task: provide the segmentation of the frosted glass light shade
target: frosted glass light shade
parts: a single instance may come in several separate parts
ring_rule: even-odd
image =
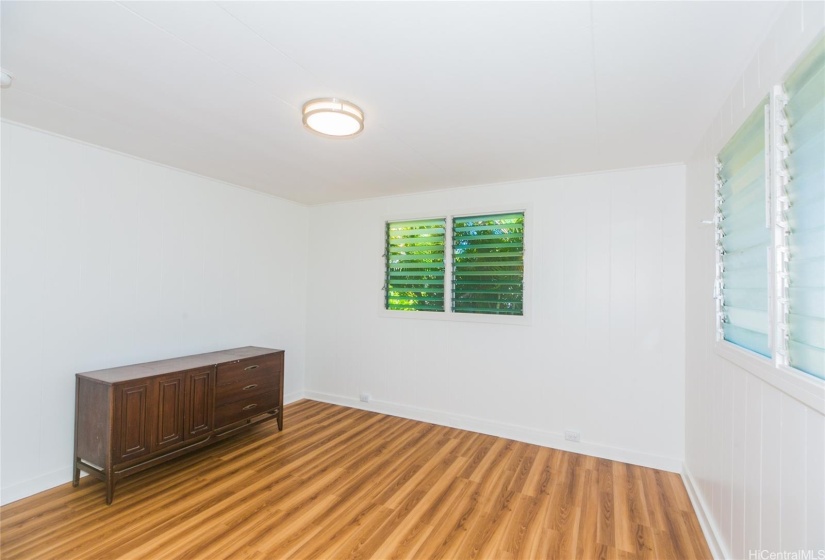
[[[322,98],[312,100],[305,103],[302,110],[304,126],[324,136],[343,138],[356,135],[364,129],[364,115],[361,109],[349,102],[334,98]]]

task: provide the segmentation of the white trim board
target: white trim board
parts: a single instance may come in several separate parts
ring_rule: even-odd
[[[318,401],[446,426],[552,448],[676,473],[682,473],[683,462],[681,458],[661,456],[628,449],[587,442],[573,443],[565,440],[563,434],[510,424],[489,421],[483,419],[383,401],[373,400],[368,403],[349,397],[307,390],[303,392],[305,398]]]
[[[723,560],[730,557],[727,553],[724,548],[723,540],[719,538],[719,531],[709,514],[710,510],[706,507],[701,495],[698,491],[696,484],[687,466],[684,466],[681,476],[691,502],[714,560]]]
[[[50,489],[71,482],[72,468],[72,464],[67,464],[60,468],[43,475],[0,489],[0,505],[5,505]],[[303,399],[304,395],[302,391],[296,391],[284,396],[284,405]],[[87,476],[87,473],[81,471],[81,477]]]
[[[825,415],[825,382],[813,376],[786,366],[778,366],[770,359],[758,355],[724,340],[716,343],[715,348],[716,353],[748,373],[758,378],[787,395],[799,401],[816,412]]]

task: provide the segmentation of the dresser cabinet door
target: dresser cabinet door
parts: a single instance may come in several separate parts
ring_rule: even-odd
[[[195,370],[188,372],[186,379],[185,431],[184,438],[190,439],[212,431],[213,417],[213,380],[215,368],[211,367],[204,370]]]
[[[151,446],[153,451],[163,449],[182,442],[184,437],[185,374],[181,373],[158,378],[155,392],[156,416],[154,439]]]
[[[139,457],[148,453],[150,449],[151,431],[151,421],[150,400],[152,396],[152,386],[156,380],[141,380],[133,382],[117,385],[115,392],[116,453],[115,463],[123,462]]]

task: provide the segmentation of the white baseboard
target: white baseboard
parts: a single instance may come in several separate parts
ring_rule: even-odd
[[[714,560],[723,560],[730,557],[724,547],[724,542],[719,536],[718,529],[713,521],[710,511],[698,488],[696,483],[687,466],[684,466],[681,475],[690,499],[711,552],[713,556]]]
[[[682,459],[674,458],[587,442],[572,443],[565,440],[563,434],[504,423],[494,422],[468,416],[375,400],[367,403],[351,398],[313,391],[295,391],[284,396],[284,403],[289,404],[304,398],[442,425],[553,448],[682,474]],[[10,503],[71,481],[71,464],[35,478],[0,489],[0,506]],[[707,523],[700,512],[700,506],[693,502],[704,531]],[[687,482],[685,483],[693,501],[695,496]],[[709,545],[712,539],[708,536]]]
[[[71,481],[72,469],[71,465],[67,464],[66,466],[36,477],[31,479],[4,487],[0,491],[0,505],[4,505],[25,498]],[[82,476],[86,476],[86,473],[81,473]]]
[[[682,459],[656,455],[638,451],[588,442],[573,443],[564,439],[563,434],[510,424],[490,421],[473,417],[383,401],[373,400],[368,403],[352,398],[314,391],[304,391],[305,398],[324,402],[447,426],[572,452],[678,473],[682,472]]]
[[[295,391],[284,395],[284,405],[290,404],[299,400],[305,398],[305,391]]]
[[[71,464],[67,463],[64,467],[34,478],[18,483],[0,489],[0,505],[4,505],[33,495],[66,483],[71,482],[72,468]],[[305,398],[303,391],[296,391],[284,396],[284,404],[288,404]],[[87,476],[86,472],[81,472],[81,476]]]

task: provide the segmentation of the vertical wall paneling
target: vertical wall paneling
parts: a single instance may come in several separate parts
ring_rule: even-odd
[[[780,458],[781,448],[781,394],[769,387],[763,387],[762,409],[763,413],[762,422],[762,473],[761,502],[758,506],[762,509],[761,520],[761,548],[776,551],[781,550],[781,505],[780,498],[782,490],[781,485],[781,462]]]
[[[734,373],[730,372],[720,380],[717,407],[717,425],[721,429],[717,430],[718,464],[715,476],[715,512],[720,522],[720,528],[727,542],[731,543],[733,528],[732,501],[732,486],[731,482],[733,447],[733,424],[734,402],[733,396],[734,386]]]
[[[825,418],[821,410],[802,403],[749,368],[738,365],[716,353],[713,331],[714,307],[711,296],[714,273],[713,230],[695,224],[712,216],[714,156],[773,84],[778,83],[825,26],[825,5],[820,2],[792,2],[784,4],[771,31],[742,69],[742,73],[686,167],[686,282],[685,473],[697,493],[695,506],[704,507],[700,517],[708,520],[705,529],[713,533],[708,541],[720,543],[716,554],[734,558],[747,558],[751,551],[763,550],[771,553],[825,550],[825,470],[823,466]]]
[[[746,414],[743,428],[745,453],[743,499],[744,524],[743,539],[741,543],[734,543],[738,547],[760,548],[761,516],[762,491],[761,487],[763,455],[762,440],[762,424],[763,420],[762,403],[762,382],[749,376],[745,375],[747,388],[745,398]]]
[[[781,523],[781,545],[783,550],[806,550],[807,508],[806,500],[807,442],[807,406],[782,393],[780,408],[780,426],[794,426],[793,430],[784,431],[781,438],[780,449],[780,471],[781,475],[780,514],[783,519],[794,521]]]
[[[530,181],[310,207],[310,221],[325,224],[329,230],[347,230],[349,236],[337,238],[310,230],[309,273],[307,395],[314,398],[396,414],[672,470],[680,470],[684,445],[683,413],[684,405],[684,167],[678,165]],[[514,209],[528,208],[526,242],[533,299],[526,325],[413,318],[401,311],[390,317],[380,311],[380,268],[374,256],[351,248],[377,244],[386,220]],[[336,269],[347,298],[324,293],[325,270]],[[564,441],[564,430],[580,431],[581,444]],[[372,393],[372,403],[359,403],[358,392]],[[377,350],[385,355],[383,362],[368,357]],[[411,341],[418,351],[409,353]],[[345,320],[348,328],[335,327]]]
[[[825,520],[825,500],[815,498],[825,496],[825,478],[822,474],[825,470],[825,416],[807,412],[806,448],[807,452],[806,463],[806,495],[811,499],[807,499],[806,522],[806,545],[813,550],[825,550],[825,530],[823,530],[823,520]]]
[[[733,375],[732,394],[732,438],[731,473],[744,473],[746,461],[747,421],[748,376],[745,372],[739,371]],[[747,552],[744,548],[744,526],[746,515],[734,515],[733,512],[746,512],[745,501],[745,487],[746,477],[732,477],[731,514],[732,518],[731,539],[731,553],[738,558],[743,558],[747,556]]]

